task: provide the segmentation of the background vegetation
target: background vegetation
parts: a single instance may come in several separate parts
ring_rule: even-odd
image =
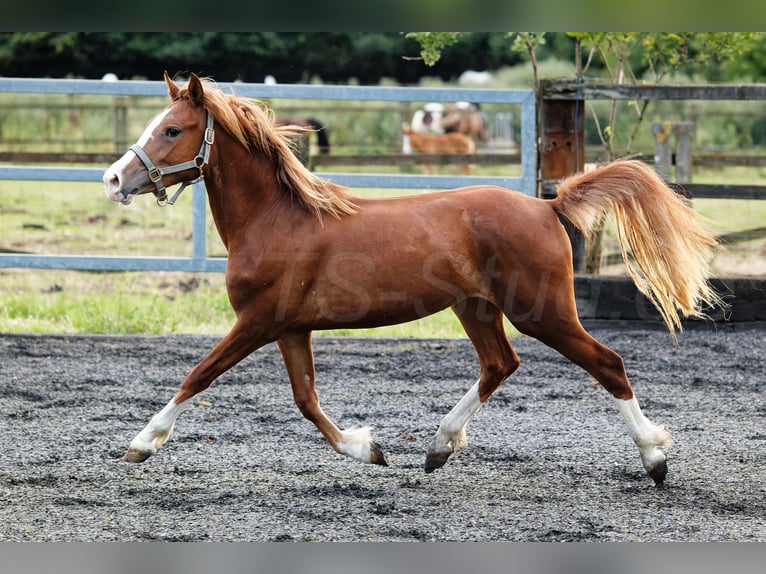
[[[455,80],[465,70],[497,70],[529,60],[523,50],[513,49],[514,36],[503,33],[464,33],[459,42],[443,47],[438,62],[429,67],[420,59],[421,46],[415,38],[399,32],[276,33],[258,32],[131,33],[126,32],[0,32],[0,75],[12,77],[59,77],[100,78],[111,71],[123,79],[161,79],[164,69],[172,73],[188,71],[211,75],[220,81],[261,82],[268,74],[285,83],[306,82],[318,77],[323,83],[345,83],[378,84],[384,77],[400,84],[417,84],[423,76],[434,76],[446,81]],[[692,42],[688,47],[690,57],[682,72],[690,77],[703,75],[708,81],[763,81],[766,65],[766,38],[760,34],[735,60],[706,58],[700,61],[693,56],[704,55],[705,47]],[[570,76],[574,75],[575,39],[565,32],[545,33],[545,42],[535,48],[538,61],[555,59],[570,63]],[[626,48],[626,62],[638,77],[645,75],[650,65],[639,42]],[[609,61],[597,58],[589,69],[589,75],[602,76],[608,71]]]
[[[109,71],[124,79],[142,78],[159,81],[165,69],[172,73],[187,71],[212,75],[219,81],[261,82],[268,74],[285,83],[308,82],[317,77],[326,83],[349,83],[376,84],[384,77],[402,84],[415,84],[426,71],[424,63],[406,58],[418,56],[418,44],[400,33],[350,32],[326,33],[240,33],[226,32],[182,33],[90,33],[86,32],[44,33],[0,33],[0,75],[11,76],[100,78]],[[520,63],[520,55],[510,52],[503,34],[475,33],[461,46],[445,52],[442,63],[427,74],[449,79],[469,68],[479,69],[496,68]]]

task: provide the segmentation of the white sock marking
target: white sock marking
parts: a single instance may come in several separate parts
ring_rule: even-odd
[[[639,407],[638,400],[634,397],[628,400],[614,399],[625,421],[631,436],[639,449],[644,466],[648,470],[665,460],[667,456],[659,449],[669,447],[672,443],[672,436],[669,429],[663,425],[656,425],[645,416]]]
[[[130,443],[129,449],[141,452],[149,452],[153,454],[167,441],[172,431],[177,418],[185,408],[186,401],[177,404],[172,399],[165,407],[152,418],[148,424]]]
[[[365,463],[370,463],[371,427],[367,426],[362,428],[350,429],[342,431],[343,439],[337,443],[337,447],[340,453]]]
[[[429,448],[429,451],[438,451],[447,448],[454,452],[466,446],[467,442],[465,431],[465,427],[481,406],[479,395],[479,382],[477,381],[466,393],[446,416],[442,420]]]

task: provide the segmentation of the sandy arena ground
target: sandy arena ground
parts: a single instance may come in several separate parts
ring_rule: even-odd
[[[178,422],[172,439],[153,457],[138,466],[118,461],[131,439],[171,397],[190,368],[210,350],[217,339],[203,336],[144,337],[0,335],[0,417],[4,447],[0,453],[0,540],[15,541],[766,541],[766,331],[731,332],[711,326],[682,333],[678,348],[664,330],[595,328],[594,335],[623,355],[638,398],[650,419],[670,426],[674,433],[666,487],[657,489],[643,471],[638,453],[606,391],[592,385],[591,377],[534,339],[513,340],[523,364],[479,412],[468,428],[468,447],[431,475],[422,471],[427,445],[440,420],[477,378],[478,364],[468,340],[315,339],[319,391],[324,410],[343,428],[370,424],[388,457],[390,467],[365,465],[337,455],[296,409],[276,345],[265,347],[222,376]]]

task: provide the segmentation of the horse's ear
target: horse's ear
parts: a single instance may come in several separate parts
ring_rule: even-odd
[[[171,100],[174,101],[178,99],[178,95],[180,91],[179,87],[170,77],[166,70],[164,73],[164,79],[168,88],[168,94]]]
[[[199,77],[195,74],[191,73],[187,88],[190,100],[196,105],[201,106],[203,105],[203,88],[202,83]]]

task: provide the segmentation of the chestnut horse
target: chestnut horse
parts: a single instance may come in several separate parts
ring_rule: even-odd
[[[446,155],[461,154],[472,154],[475,150],[475,142],[464,134],[455,132],[442,134],[422,133],[412,130],[408,124],[404,123],[402,127],[402,133],[404,137],[403,148],[411,148],[422,154],[442,154]],[[471,175],[471,165],[467,163],[461,165],[462,174]],[[424,171],[432,176],[434,172],[433,166],[429,163],[423,163]]]
[[[650,421],[641,411],[619,355],[587,334],[578,319],[574,295],[571,246],[559,216],[565,217],[585,233],[591,232],[608,209],[614,209],[624,249],[631,249],[635,266],[629,267],[638,284],[658,308],[672,334],[683,316],[702,316],[701,305],[721,302],[707,281],[707,260],[716,242],[686,202],[665,185],[652,169],[637,161],[618,161],[563,181],[554,200],[542,200],[495,186],[473,186],[449,191],[389,199],[355,198],[343,187],[315,176],[300,164],[288,146],[297,128],[275,125],[273,113],[263,104],[225,93],[193,74],[182,88],[165,75],[171,103],[150,121],[139,141],[103,174],[108,199],[127,205],[138,195],[153,192],[163,200],[166,186],[204,178],[214,221],[228,252],[226,286],[236,319],[232,329],[187,376],[174,396],[131,441],[124,460],[143,462],[167,441],[179,414],[215,379],[258,348],[275,341],[281,350],[298,410],[317,427],[335,451],[366,463],[387,465],[385,454],[367,428],[342,430],[322,411],[315,387],[315,371],[311,341],[312,331],[337,327],[371,327],[413,320],[451,306],[478,352],[481,375],[441,422],[427,449],[425,472],[441,467],[453,453],[466,446],[466,424],[520,363],[503,329],[503,314],[523,333],[535,337],[593,375],[613,399],[639,451],[645,469],[659,486],[667,473],[665,448],[672,442],[669,430]]]

